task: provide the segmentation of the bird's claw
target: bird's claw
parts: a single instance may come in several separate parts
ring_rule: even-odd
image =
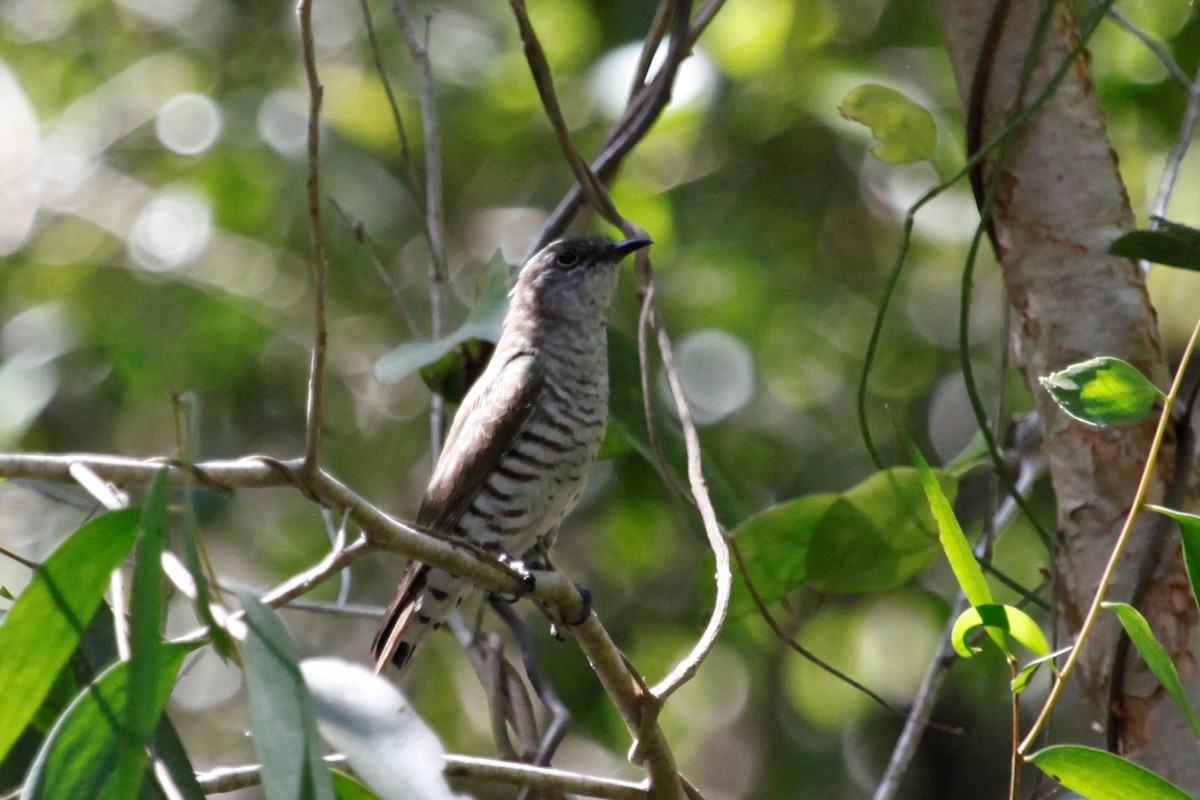
[[[561,623],[563,627],[575,627],[584,623],[592,613],[592,595],[590,590],[586,587],[576,583],[576,589],[580,596],[582,601],[582,608],[579,617],[575,620],[570,621],[566,620]],[[557,641],[565,641],[566,637],[562,632],[558,623],[551,624],[550,633]]]
[[[499,559],[516,573],[519,583],[517,590],[509,597],[497,592],[496,596],[508,603],[515,603],[533,591],[536,586],[536,580],[533,574],[522,561],[505,557]]]

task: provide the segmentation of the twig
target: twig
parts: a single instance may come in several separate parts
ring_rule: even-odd
[[[383,86],[393,118],[400,147],[402,164],[404,168],[404,179],[422,207],[425,207],[425,197],[421,187],[403,118],[384,64],[370,10],[368,0],[360,0],[360,4],[376,71]]]
[[[686,658],[681,661],[671,673],[651,690],[660,702],[693,677],[713,647],[727,617],[732,585],[729,552],[709,495],[702,468],[702,457],[697,431],[674,362],[670,339],[653,311],[649,318],[657,333],[658,347],[684,435],[687,454],[688,473],[691,492],[697,503],[710,548],[714,553],[716,568],[716,594],[713,610],[706,628]],[[653,290],[647,290],[646,303],[653,303]],[[647,275],[652,275],[647,260]]]
[[[1188,84],[1188,100],[1178,136],[1169,154],[1151,212],[1153,228],[1159,228],[1158,219],[1166,215],[1169,202],[1174,190],[1184,158],[1193,140],[1197,126],[1200,121],[1200,70],[1196,79]]]
[[[306,79],[309,91],[308,142],[308,174],[307,187],[310,240],[313,253],[314,303],[314,341],[311,355],[306,412],[306,442],[304,465],[306,470],[315,470],[318,466],[321,432],[324,374],[327,339],[326,314],[326,294],[327,266],[320,210],[320,179],[319,170],[320,116],[323,93],[316,67],[312,25],[312,0],[301,0],[298,11],[300,21],[301,43]]]
[[[330,197],[329,202],[350,229],[357,242],[363,246],[372,265],[381,281],[390,294],[406,325],[411,336],[416,338],[421,336],[413,314],[399,286],[390,274],[380,258],[368,234],[364,231],[362,223],[351,218],[344,208],[334,199]]]
[[[1143,31],[1116,8],[1111,7],[1106,10],[1108,15],[1123,28],[1138,39],[1155,55],[1175,81],[1190,92],[1193,91],[1193,82],[1182,69],[1166,49]]]
[[[1080,657],[1083,648],[1093,630],[1111,581],[1144,502],[1156,464],[1159,450],[1181,387],[1185,372],[1200,335],[1200,319],[1198,319],[1182,355],[1171,385],[1163,402],[1163,407],[1137,488],[1123,526],[1116,539],[1109,559],[1102,573],[1090,607],[1080,627],[1078,635],[1058,678],[1054,683],[1034,723],[1019,748],[1019,754],[1025,755],[1041,733]]]
[[[431,338],[436,339],[443,335],[446,286],[446,268],[440,128],[434,96],[434,84],[431,65],[426,44],[418,34],[415,23],[405,7],[404,0],[393,0],[392,8],[418,72],[418,90],[423,128],[425,163],[424,219],[430,254],[429,284],[431,319]],[[445,410],[444,399],[438,391],[431,394],[430,419],[431,448],[435,462],[441,449]]]
[[[606,800],[645,800],[648,794],[644,785],[630,782],[587,776],[565,771],[461,755],[449,754],[444,756],[446,777],[463,778],[522,786],[557,789]],[[261,785],[261,764],[216,769],[196,776],[204,794],[221,794]],[[329,755],[324,760],[329,766],[338,766],[346,762],[345,755]]]
[[[643,139],[669,102],[674,81],[680,64],[690,54],[691,46],[689,24],[692,3],[688,0],[681,0],[676,6],[672,24],[671,43],[663,65],[645,90],[630,101],[622,117],[611,129],[599,154],[588,167],[601,184],[606,184],[614,178],[625,156]],[[585,196],[581,189],[582,184],[577,184],[566,195],[552,213],[531,253],[539,250],[563,233],[579,211]]]

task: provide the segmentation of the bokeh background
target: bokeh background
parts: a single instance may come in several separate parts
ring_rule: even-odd
[[[90,451],[144,457],[175,452],[174,392],[195,393],[199,459],[301,453],[311,313],[305,150],[306,100],[293,3],[214,0],[0,0],[0,449],[36,452]],[[909,204],[962,166],[963,134],[948,66],[928,4],[911,0],[729,0],[683,67],[671,107],[624,167],[612,194],[621,211],[652,234],[660,303],[709,460],[749,513],[801,495],[846,490],[874,472],[855,418],[855,394],[870,331]],[[314,19],[318,63],[326,94],[321,160],[330,266],[330,338],[324,466],[384,509],[411,518],[430,470],[429,390],[417,375],[390,386],[377,380],[373,365],[399,343],[429,334],[428,246],[358,2],[317,0]],[[684,770],[712,798],[864,798],[879,777],[902,721],[797,658],[753,614],[732,620],[702,673],[670,703],[662,722]],[[409,4],[428,32],[444,160],[450,326],[464,319],[494,253],[519,264],[571,180],[536,95],[508,4],[489,0]],[[696,521],[635,452],[599,463],[586,498],[560,538],[559,565],[588,586],[616,642],[651,680],[663,676],[702,630],[711,596],[706,546]],[[953,458],[974,435],[957,352],[959,276],[978,215],[964,182],[922,210],[870,383],[868,413],[884,456],[903,464],[893,418],[938,461]],[[805,645],[903,708],[930,662],[954,592],[949,572],[937,563],[902,588],[862,596],[797,592],[776,613]],[[653,4],[633,0],[529,0],[529,13],[547,51],[568,121],[583,152],[592,152],[620,111]],[[1091,61],[1133,207],[1143,224],[1187,97],[1146,45],[1111,21],[1095,35]],[[1002,797],[1007,767],[1007,670],[986,656],[955,668],[934,718],[966,733],[930,732],[906,788],[908,798]],[[267,490],[195,497],[210,555],[229,584],[266,588],[318,560],[330,544],[322,517],[293,491]],[[208,653],[188,667],[170,710],[199,769],[254,762],[240,672]],[[631,778],[624,728],[576,648],[537,637],[547,670],[576,720],[557,764]],[[453,752],[492,754],[483,690],[457,643],[445,635],[425,647],[404,684]],[[929,162],[897,167],[873,158],[869,131],[841,118],[836,108],[848,89],[867,81],[895,87],[930,110],[938,123],[938,147]],[[0,485],[0,543],[32,559],[42,558],[89,513],[79,491]],[[1027,391],[1012,371],[1002,371],[1004,297],[987,257],[976,274],[971,356],[987,403],[1027,409]],[[1118,7],[1191,73],[1200,49],[1200,25],[1190,3],[1145,0]],[[424,151],[414,68],[387,3],[371,3],[381,50],[418,163]],[[337,653],[364,662],[375,623],[291,610],[283,616],[306,655]],[[1167,342],[1176,349],[1195,310],[1196,278],[1157,270],[1150,281]],[[1028,586],[1038,585],[1045,555],[1025,523],[1016,523],[997,553],[997,564]],[[403,559],[377,554],[354,566],[349,601],[377,605],[388,601]],[[1200,224],[1200,165],[1187,159],[1171,209],[1177,222]],[[613,327],[633,337],[639,304],[627,279],[614,308]],[[0,583],[16,593],[28,578],[24,567],[0,560]],[[986,489],[964,484],[960,508],[970,523]],[[1043,488],[1034,506],[1052,526],[1054,501]],[[172,630],[196,624],[181,605]],[[336,581],[312,596],[335,599]],[[507,794],[473,785],[481,798]]]

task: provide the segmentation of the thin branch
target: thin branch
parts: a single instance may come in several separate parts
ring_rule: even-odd
[[[601,184],[607,185],[615,176],[626,155],[645,137],[669,102],[675,78],[681,63],[690,54],[692,45],[689,24],[692,3],[688,0],[682,0],[676,6],[672,26],[671,43],[663,65],[645,90],[631,100],[621,118],[611,129],[599,154],[588,167]],[[578,213],[585,198],[580,182],[559,202],[530,253],[536,252],[563,233]]]
[[[360,4],[376,71],[383,86],[393,118],[401,151],[401,160],[404,170],[404,177],[409,189],[422,207],[425,207],[425,196],[421,188],[419,178],[403,118],[384,64],[368,2],[364,0],[360,0]]]
[[[1123,28],[1137,38],[1154,54],[1167,70],[1174,80],[1187,90],[1193,91],[1192,81],[1173,58],[1168,51],[1130,20],[1115,7],[1111,7],[1106,10],[1108,15]]]
[[[644,785],[625,781],[593,777],[560,770],[461,755],[446,754],[444,775],[453,778],[464,778],[520,786],[554,789],[607,800],[646,800],[648,795]],[[205,794],[221,794],[261,785],[261,764],[222,768],[196,775],[201,788]],[[346,762],[345,755],[329,755],[324,760],[329,766],[338,766]]]
[[[320,177],[319,172],[320,116],[323,94],[316,67],[312,25],[312,0],[301,0],[299,7],[301,42],[306,79],[309,91],[308,135],[308,178],[307,182],[308,212],[313,264],[314,319],[314,341],[311,355],[306,412],[306,443],[304,465],[307,470],[315,470],[318,465],[321,434],[321,422],[327,334],[326,319],[326,299],[327,265],[320,209]]]
[[[418,90],[423,128],[425,163],[424,219],[430,254],[429,284],[431,319],[431,338],[436,339],[442,336],[444,329],[446,282],[446,254],[445,250],[443,186],[440,127],[434,95],[434,81],[426,43],[417,32],[416,25],[405,6],[404,0],[393,0],[392,7],[418,74]],[[438,391],[431,394],[430,417],[431,449],[435,462],[441,449],[445,408],[444,399]]]
[[[350,230],[356,241],[363,246],[372,265],[381,281],[390,294],[405,323],[410,335],[415,339],[421,336],[414,315],[399,286],[388,271],[379,256],[372,240],[365,231],[361,222],[351,218],[348,213],[333,197],[328,200]]]
[[[715,644],[727,616],[731,594],[732,579],[729,552],[708,491],[702,468],[702,457],[698,435],[674,362],[670,339],[653,310],[649,319],[657,333],[658,346],[685,439],[689,480],[691,492],[697,503],[710,548],[714,554],[716,567],[716,594],[713,610],[706,628],[686,658],[651,691],[660,702],[693,677]],[[652,273],[647,259],[647,275],[645,304],[653,304],[653,288]]]
[[[1194,138],[1197,126],[1200,121],[1200,70],[1196,79],[1188,85],[1188,100],[1178,136],[1169,154],[1151,212],[1153,228],[1159,227],[1158,218],[1165,216],[1185,157]]]

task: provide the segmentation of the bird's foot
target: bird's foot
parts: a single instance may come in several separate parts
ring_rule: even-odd
[[[501,554],[498,559],[514,572],[519,582],[517,590],[509,597],[497,592],[496,596],[508,603],[515,603],[535,589],[536,585],[535,576],[524,562]]]
[[[582,607],[578,618],[574,620],[563,620],[561,624],[564,627],[575,627],[584,623],[592,613],[592,593],[588,588],[580,584],[576,584],[576,588],[582,600]],[[551,625],[550,633],[557,641],[565,641],[566,637],[562,632],[558,623]]]

